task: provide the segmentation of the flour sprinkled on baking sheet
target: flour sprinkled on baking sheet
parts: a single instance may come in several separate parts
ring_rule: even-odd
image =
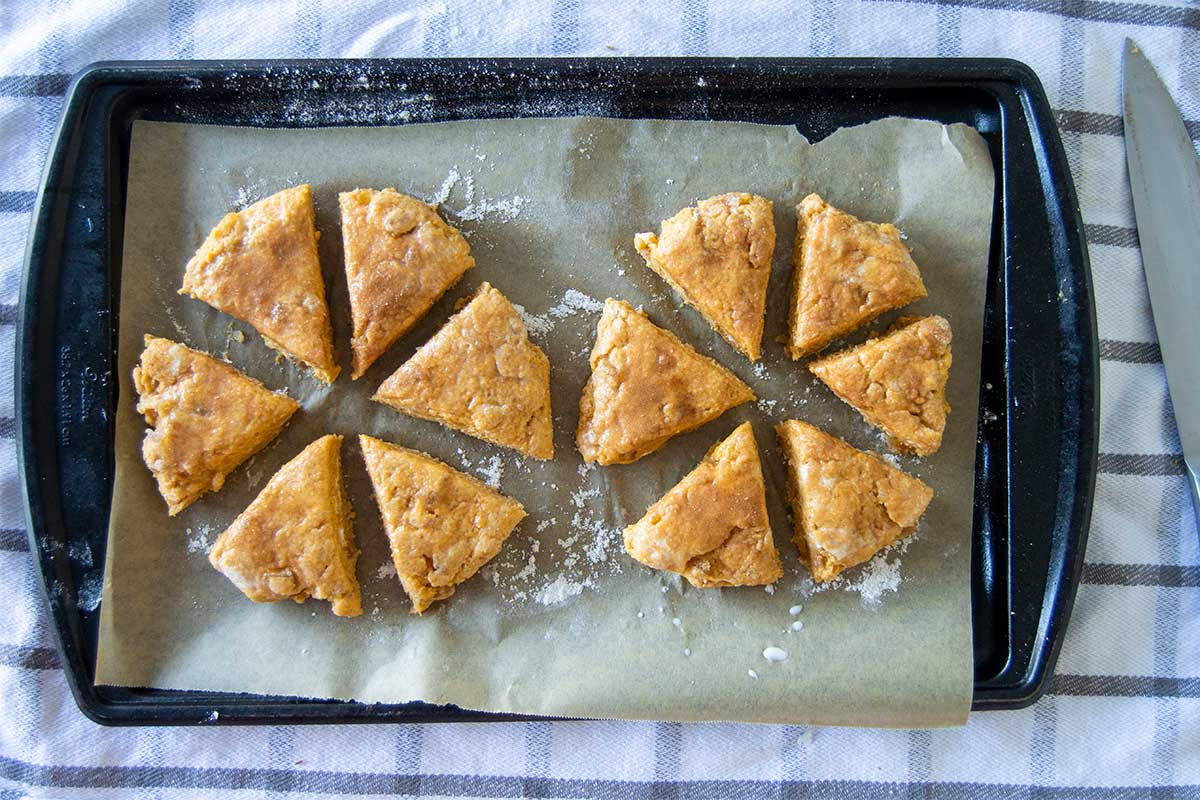
[[[471,202],[453,214],[461,221],[475,221],[489,219],[499,222],[510,222],[516,219],[530,201],[527,197],[520,196],[515,196],[492,201],[482,199],[476,202]]]
[[[557,322],[581,312],[588,313],[600,313],[603,309],[603,303],[590,295],[570,287],[564,293],[560,301],[542,314],[533,314],[520,305],[513,304],[530,334],[545,335],[554,330]]]
[[[234,206],[239,210],[243,210],[257,201],[261,195],[261,189],[257,187],[252,188],[244,185],[238,187],[234,202]]]
[[[489,458],[483,459],[476,463],[468,457],[465,450],[460,447],[455,451],[463,469],[473,471],[478,478],[493,489],[499,489],[504,474],[505,464],[500,455],[493,455]]]
[[[552,317],[560,319],[570,316],[580,311],[591,313],[599,313],[603,311],[604,303],[574,288],[570,288],[565,291],[561,301],[547,312]]]
[[[619,539],[620,531],[608,527],[600,520],[594,517],[582,517],[576,514],[575,523],[591,534],[591,541],[585,548],[584,552],[589,561],[593,564],[602,564],[608,561],[608,556],[611,546]],[[619,562],[614,561],[610,563],[617,568],[611,571],[619,571]]]
[[[833,580],[823,583],[815,583],[807,576],[801,580],[796,588],[804,598],[827,591],[844,591],[858,593],[864,608],[877,609],[883,605],[886,593],[897,593],[904,579],[901,570],[902,562],[899,556],[905,553],[908,547],[919,535],[915,533],[879,551],[870,561],[848,570]]]
[[[487,485],[495,489],[499,489],[504,469],[504,465],[500,456],[496,455],[491,457],[480,470],[482,478]]]
[[[207,525],[199,525],[194,528],[190,527],[186,529],[186,545],[188,553],[207,553],[210,547],[211,542],[211,538],[214,532],[211,526]]]
[[[547,315],[537,315],[529,313],[521,304],[513,303],[514,307],[522,319],[523,323],[530,334],[539,335],[544,335],[549,333],[554,327],[553,321],[549,319]]]
[[[534,600],[543,605],[557,605],[567,602],[588,590],[601,590],[604,577],[620,574],[624,569],[619,555],[622,528],[610,524],[601,505],[596,502],[603,497],[602,489],[587,482],[596,470],[589,468],[579,468],[580,484],[567,496],[573,514],[564,526],[557,516],[539,521],[534,528],[537,535],[555,528],[563,529],[566,535],[527,536],[524,546],[515,546],[510,542],[483,572],[508,601]]]
[[[567,579],[565,575],[559,574],[552,583],[544,587],[537,593],[536,598],[542,605],[555,605],[582,593],[586,583]]]
[[[163,307],[165,314],[183,343],[187,343],[191,341],[188,331],[181,325],[178,319],[169,306],[164,302]]]
[[[878,555],[865,565],[857,578],[847,583],[844,590],[859,592],[864,606],[878,606],[882,604],[883,595],[888,592],[897,592],[902,580],[900,569],[902,561],[898,558],[889,563],[884,555]]]
[[[455,165],[449,170],[436,195],[424,198],[430,205],[441,206],[458,222],[475,222],[485,220],[504,223],[516,219],[530,202],[529,198],[518,195],[493,199],[483,198],[476,199],[476,190],[475,177],[470,171],[460,172],[459,166]],[[450,201],[460,183],[462,188],[457,194],[461,196],[461,205],[456,208]]]
[[[77,588],[76,603],[81,610],[87,612],[95,611],[101,603],[103,590],[103,576],[101,571],[94,570],[86,573],[82,576]]]
[[[85,568],[91,568],[94,564],[93,554],[89,542],[84,539],[69,539],[67,545],[67,552],[70,559]]]
[[[428,201],[431,205],[441,205],[446,203],[454,187],[461,177],[457,167],[452,167],[448,173],[439,190],[436,196]]]

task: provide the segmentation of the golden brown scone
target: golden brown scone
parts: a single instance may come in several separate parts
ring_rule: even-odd
[[[939,316],[901,318],[888,334],[808,364],[809,369],[843,400],[859,411],[867,422],[883,430],[893,450],[927,457],[940,447],[949,409],[944,394],[952,359],[951,348],[952,333],[949,321]]]
[[[682,574],[693,585],[700,588],[773,584],[783,573],[769,522],[760,459],[751,425],[748,421],[710,449],[702,461],[647,511],[641,520],[624,530],[624,545],[630,556],[648,566]]]
[[[797,207],[797,232],[793,253],[794,269],[787,349],[793,359],[818,351],[830,342],[869,322],[884,312],[904,306],[927,295],[919,270],[894,226],[863,221],[828,204],[815,194],[809,194]]]
[[[729,193],[708,198],[662,222],[661,234],[643,233],[635,235],[635,246],[650,268],[661,276],[733,346],[754,362],[760,357],[767,291],[775,242],[772,201],[746,193]]]
[[[382,190],[360,189],[339,194],[345,265],[353,323],[351,379],[356,379],[399,338],[404,335],[461,276],[475,264],[468,243],[459,232],[441,219],[434,207],[390,188]]]
[[[302,185],[279,192],[235,213],[225,215],[187,265],[181,292],[254,326],[272,348],[308,366],[321,381],[331,383],[340,371],[334,356],[330,322],[317,250],[317,238],[310,186]]]
[[[554,458],[549,385],[549,361],[543,352],[531,342],[518,312],[501,293],[485,281],[472,299],[382,384],[372,398],[410,416],[432,420],[491,443],[510,448],[544,461]]]
[[[881,549],[912,533],[933,497],[932,489],[919,480],[811,425],[797,420],[787,420],[775,428],[788,464],[788,494],[793,513],[794,537],[801,559],[817,582],[830,581],[845,569],[869,560]]]
[[[253,602],[274,602],[290,598],[300,604],[310,597],[330,601],[336,616],[357,616],[362,614],[360,588],[355,573],[358,554],[352,526],[352,512],[344,491],[340,458],[341,435],[326,435],[309,444],[303,451],[280,468],[255,499],[218,538],[209,555],[210,562]]]
[[[718,362],[704,356],[624,302],[610,298],[606,300],[590,359],[592,372],[581,395],[577,445],[585,460],[605,465],[632,462],[661,447],[674,435],[695,429],[734,406],[755,399],[752,390]]]
[[[144,461],[154,476],[172,517],[206,493],[218,491],[231,471],[275,438],[300,404],[283,394],[273,392],[227,363],[169,340],[146,335],[139,365],[133,371],[134,386],[138,394],[137,411],[144,416],[148,427],[142,449]]]
[[[360,434],[360,444],[389,541],[396,572],[411,601],[413,613],[420,614],[433,603],[453,596],[456,586],[469,579],[500,550],[507,537],[526,514],[520,503],[424,454]]]

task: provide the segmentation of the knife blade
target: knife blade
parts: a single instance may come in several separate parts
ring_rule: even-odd
[[[1152,311],[1185,460],[1198,530],[1200,526],[1200,328],[1200,162],[1180,113],[1154,68],[1135,43],[1126,38],[1123,68],[1123,107],[1127,162],[1144,270],[1149,290]]]

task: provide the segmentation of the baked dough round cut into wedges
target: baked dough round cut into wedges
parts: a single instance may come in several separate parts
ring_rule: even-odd
[[[797,207],[797,232],[793,252],[794,266],[787,349],[793,360],[823,349],[828,343],[849,333],[886,312],[928,296],[918,268],[894,225],[863,221],[830,205],[815,194],[809,194]]]
[[[156,480],[160,494],[167,503],[169,515],[174,516],[208,492],[219,491],[230,472],[273,440],[300,406],[293,398],[270,390],[227,363],[167,339],[146,335],[139,365],[133,371],[133,380],[138,396],[137,410],[149,424],[142,446],[143,459]]]
[[[390,545],[396,572],[412,603],[412,613],[421,614],[435,602],[453,596],[456,586],[467,580],[498,553],[507,537],[526,514],[520,503],[497,492],[476,479],[426,455],[361,434],[361,448]]]
[[[934,494],[926,484],[868,453],[861,451],[807,423],[788,419],[775,428],[788,465],[788,494],[793,513],[794,538],[801,560],[818,583],[831,580],[845,569],[868,561],[881,549],[913,533]]]
[[[488,283],[482,283],[474,297],[381,385],[372,398],[405,414],[438,422],[480,439],[545,461],[554,458],[549,383],[549,359],[530,339],[521,317],[506,297]]]
[[[751,425],[747,421],[711,448],[702,461],[647,511],[643,518],[623,531],[625,547],[630,556],[647,566],[681,574],[697,588],[767,585],[782,577],[782,568],[769,523],[760,459]]]
[[[341,435],[325,435],[307,446],[303,451],[280,468],[255,499],[218,538],[209,555],[210,562],[253,602],[273,602],[290,599],[300,604],[310,597],[330,601],[336,616],[357,616],[362,613],[360,587],[355,574],[358,555],[352,525],[352,513],[343,485],[340,455]]]
[[[901,317],[887,334],[809,364],[808,368],[843,400],[857,410],[868,423],[884,431],[893,450],[923,456],[929,456],[940,448],[949,410],[945,397],[945,388],[952,359],[950,323],[941,316]]]
[[[330,321],[317,250],[318,241],[310,186],[302,185],[278,192],[238,212],[225,215],[187,265],[180,294],[188,295],[255,327],[273,349],[308,366],[319,380],[330,384],[340,372],[334,356]]]
[[[733,346],[753,362],[760,358],[767,291],[775,242],[772,201],[746,193],[729,193],[708,198],[662,222],[660,234],[640,233],[635,236],[635,246],[650,268],[670,284],[686,301],[697,309],[709,324]]]
[[[360,189],[339,194],[345,266],[353,326],[352,340],[352,379],[358,379],[397,339],[404,335],[461,276],[475,265],[467,240],[454,228],[444,221],[432,206],[390,188],[382,190]]]
[[[590,358],[592,372],[583,390],[576,443],[585,460],[603,465],[630,463],[662,447],[671,437],[694,429],[720,416],[730,408],[754,399],[753,391],[722,365],[698,352],[623,301],[607,298]]]

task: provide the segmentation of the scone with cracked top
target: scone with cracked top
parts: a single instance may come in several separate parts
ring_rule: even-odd
[[[884,431],[893,450],[924,456],[932,454],[940,448],[949,410],[945,390],[952,359],[951,348],[952,335],[950,323],[941,316],[901,317],[890,332],[857,346],[811,363],[807,367],[843,400],[857,410],[867,422]]]
[[[648,566],[681,574],[697,588],[766,585],[782,577],[782,568],[769,523],[760,458],[751,425],[747,421],[710,449],[701,462],[647,511],[643,518],[624,530],[624,545],[630,556]]]
[[[331,326],[317,249],[318,240],[310,186],[300,185],[274,194],[238,212],[225,215],[187,265],[180,294],[188,295],[255,327],[273,349],[307,366],[319,380],[330,384],[340,372],[334,356]]]
[[[218,538],[209,555],[210,562],[253,602],[274,602],[290,599],[300,604],[310,597],[330,601],[336,616],[357,616],[362,613],[360,587],[356,576],[357,550],[352,525],[352,512],[344,490],[340,457],[341,435],[326,435],[309,444],[302,452],[281,467],[254,500]]]
[[[359,435],[361,448],[389,541],[395,570],[412,604],[412,613],[421,614],[436,602],[454,595],[455,587],[470,578],[499,552],[507,537],[526,514],[520,503],[499,493],[478,480],[424,454],[365,435]]]
[[[608,297],[597,330],[596,339],[590,355],[591,374],[584,387],[580,403],[580,418],[577,430],[577,445],[585,460],[603,465],[631,463],[663,446],[671,437],[694,429],[718,417],[730,408],[754,399],[753,391],[722,365],[701,354],[624,302]]]
[[[167,339],[146,335],[139,364],[133,371],[133,383],[138,396],[137,409],[149,426],[142,444],[143,459],[154,476],[172,517],[206,494],[220,490],[230,472],[273,440],[301,405],[285,394],[274,392],[227,363]]]
[[[635,236],[635,246],[650,268],[664,279],[734,347],[754,362],[760,357],[767,291],[775,242],[772,201],[746,193],[729,193],[708,198],[662,222],[660,234],[640,233]]]
[[[830,342],[851,332],[887,311],[905,306],[927,295],[919,270],[894,225],[863,221],[830,205],[815,194],[809,194],[797,207],[797,232],[793,252],[794,267],[787,347],[792,358],[797,359],[822,349]]]
[[[859,450],[807,423],[788,419],[776,428],[788,468],[788,494],[793,514],[794,538],[801,560],[818,583],[831,580],[845,569],[868,561],[881,549],[913,533],[934,494],[929,486],[874,456]]]
[[[475,296],[383,383],[372,398],[405,414],[435,421],[485,441],[543,460],[553,459],[553,439],[549,382],[549,362],[542,350],[532,343],[519,313],[503,294],[486,282],[480,286]]]
[[[390,188],[381,190],[359,189],[339,194],[345,267],[352,315],[352,380],[361,377],[374,361],[421,319],[431,306],[475,264],[465,237],[441,218],[434,207]]]

